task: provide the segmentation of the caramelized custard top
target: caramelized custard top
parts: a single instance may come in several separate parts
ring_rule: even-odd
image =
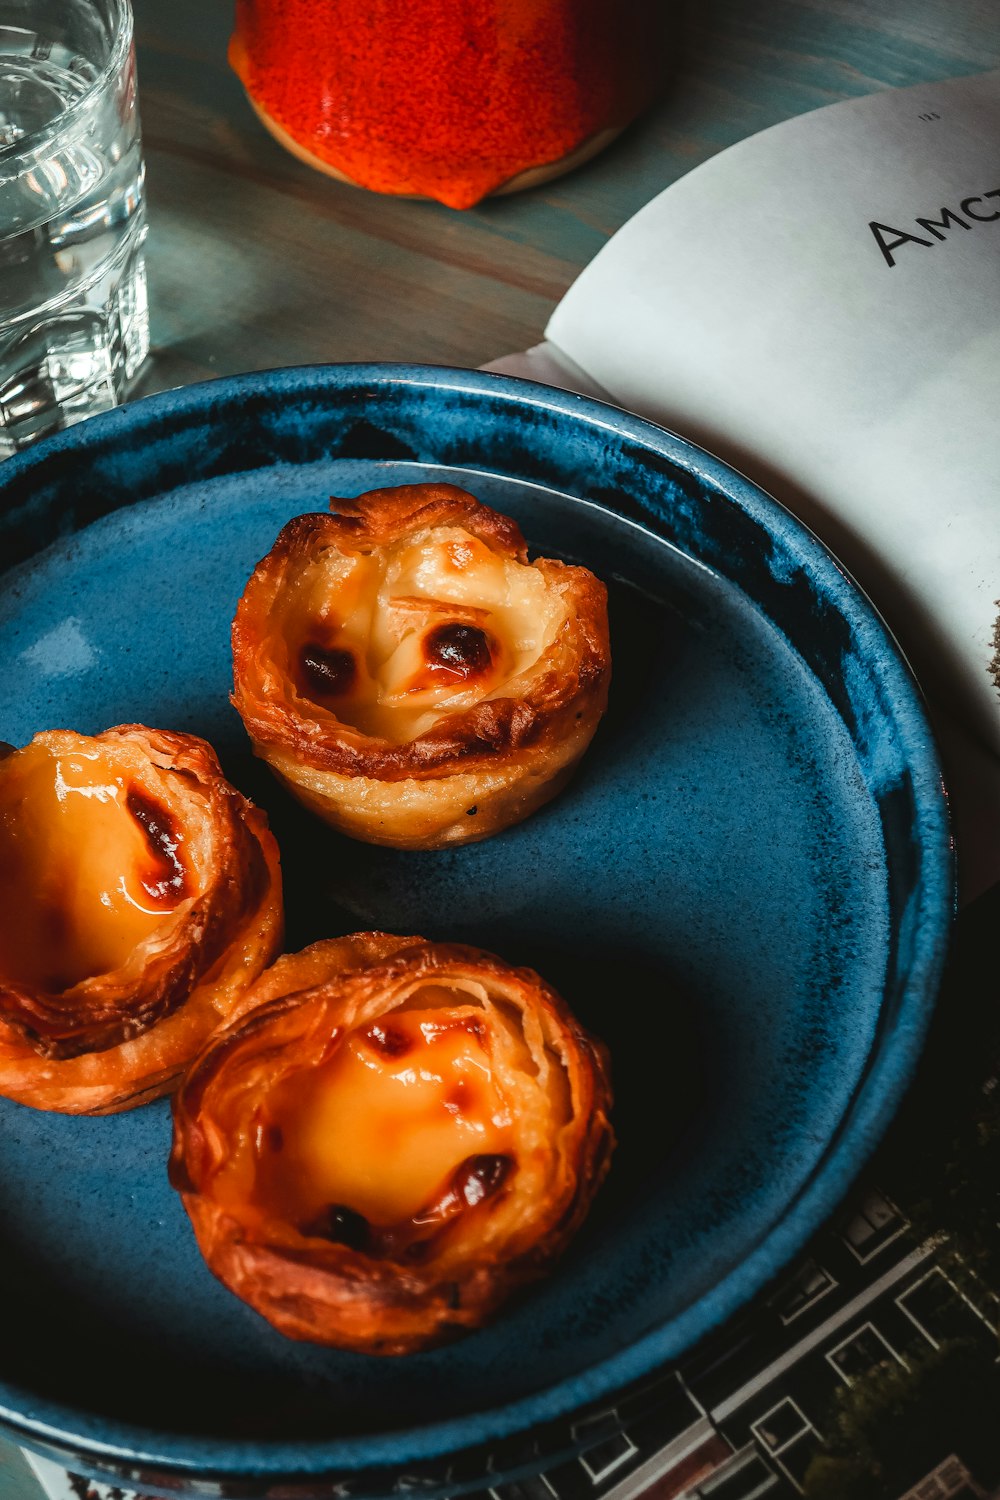
[[[446,713],[468,707],[502,690],[509,680],[531,667],[551,642],[567,614],[564,602],[535,567],[497,552],[458,525],[429,527],[383,549],[351,552],[326,547],[284,590],[275,617],[277,655],[283,659],[295,687],[299,711],[309,717],[331,716],[365,734],[400,744],[427,731]]]
[[[184,852],[184,836],[169,811],[148,788],[135,784],[127,758],[110,746],[80,737],[80,749],[63,754],[34,743],[0,761],[0,979],[58,993],[91,977],[116,971],[194,891]]]
[[[436,1008],[395,1011],[373,1023],[349,1032],[319,1066],[293,1073],[270,1094],[258,1139],[256,1194],[261,1204],[308,1232],[361,1247],[380,1230],[433,1226],[495,1192],[512,1169],[513,1120],[491,1063],[488,1033],[481,1008],[461,1003],[468,997],[436,989],[419,1000],[432,1000]]]

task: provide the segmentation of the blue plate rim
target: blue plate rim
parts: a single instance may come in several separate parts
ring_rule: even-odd
[[[188,1476],[308,1477],[339,1471],[354,1472],[434,1459],[528,1431],[632,1383],[685,1352],[759,1294],[835,1211],[887,1128],[913,1078],[937,995],[956,901],[954,850],[944,782],[922,695],[911,668],[879,612],[828,547],[802,522],[752,480],[689,440],[608,403],[515,377],[447,366],[360,362],[286,367],[218,378],[143,397],[57,434],[0,464],[0,493],[57,454],[99,447],[109,435],[141,427],[169,412],[176,421],[213,403],[267,395],[277,399],[346,388],[409,385],[474,397],[497,397],[608,430],[655,453],[717,489],[821,571],[829,594],[853,626],[866,659],[878,647],[879,670],[891,700],[913,786],[922,855],[921,900],[913,958],[893,1031],[882,1039],[845,1113],[810,1178],[743,1261],[669,1323],[576,1375],[509,1404],[422,1426],[333,1440],[258,1443],[152,1432],[137,1425],[96,1416],[87,1419],[61,1403],[29,1397],[35,1416],[16,1410],[6,1398],[15,1387],[0,1381],[0,1422],[19,1435],[101,1459],[152,1466]]]

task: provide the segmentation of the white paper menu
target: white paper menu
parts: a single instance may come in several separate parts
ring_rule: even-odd
[[[572,286],[548,322],[545,345],[488,366],[607,398],[699,442],[757,481],[809,525],[845,563],[878,606],[931,695],[955,716],[984,795],[994,803],[995,878],[1000,877],[1000,695],[992,674],[1000,594],[1000,83],[999,71],[848,100],[777,125],[722,152],[664,190],[616,234]]]
[[[982,737],[1000,753],[1000,697],[989,675],[1000,579],[1000,71],[971,78],[888,91],[823,108],[763,132],[724,151],[666,189],[618,232],[577,280],[554,312],[540,350],[492,366],[591,390],[695,439],[763,483],[820,534],[854,571],[920,665],[951,695],[957,692]]]

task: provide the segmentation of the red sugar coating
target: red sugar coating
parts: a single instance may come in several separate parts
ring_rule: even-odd
[[[229,58],[254,103],[300,146],[362,186],[382,192],[432,197],[457,208],[469,207],[525,169],[558,161],[600,131],[622,127],[647,103],[664,68],[662,0],[236,0],[237,22]]]

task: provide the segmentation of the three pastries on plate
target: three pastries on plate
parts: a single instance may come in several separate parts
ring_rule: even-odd
[[[536,974],[472,948],[370,932],[319,943],[278,961],[252,988],[252,1009],[211,1041],[176,1094],[172,1173],[208,1265],[226,1285],[289,1337],[379,1354],[405,1354],[484,1323],[514,1289],[544,1274],[577,1231],[607,1170],[613,1139],[607,1116],[611,1098],[604,1049],[578,1025],[559,996]]]
[[[243,991],[280,950],[283,919],[278,851],[263,815],[225,781],[212,747],[197,737],[126,724],[90,737],[63,730],[44,733],[0,759],[0,1094],[38,1108],[73,1113],[108,1113],[132,1107],[168,1092],[211,1032],[230,1016]]]
[[[246,586],[233,623],[234,701],[258,753],[306,806],[340,830],[365,841],[403,848],[433,848],[485,838],[527,816],[562,788],[594,733],[607,701],[610,661],[605,587],[586,569],[547,559],[530,562],[518,525],[451,484],[420,484],[372,491],[354,500],[332,500],[333,513],[301,514],[286,525]]]
[[[607,1171],[613,1144],[606,1054],[541,977],[474,948],[368,931],[323,942],[276,960],[284,930],[278,850],[264,816],[225,780],[212,747],[195,736],[126,724],[89,737],[60,729],[39,734],[22,750],[0,745],[0,1095],[43,1110],[95,1114],[125,1110],[176,1089],[171,1170],[207,1264],[226,1285],[288,1337],[387,1355],[419,1350],[486,1321],[515,1289],[547,1272],[579,1227]],[[427,484],[380,490],[289,521],[247,584],[233,624],[234,700],[258,752],[308,808],[353,837],[418,850],[484,838],[527,816],[561,788],[591,739],[606,705],[610,668],[605,587],[585,569],[542,558],[530,563],[518,526],[452,485]]]

